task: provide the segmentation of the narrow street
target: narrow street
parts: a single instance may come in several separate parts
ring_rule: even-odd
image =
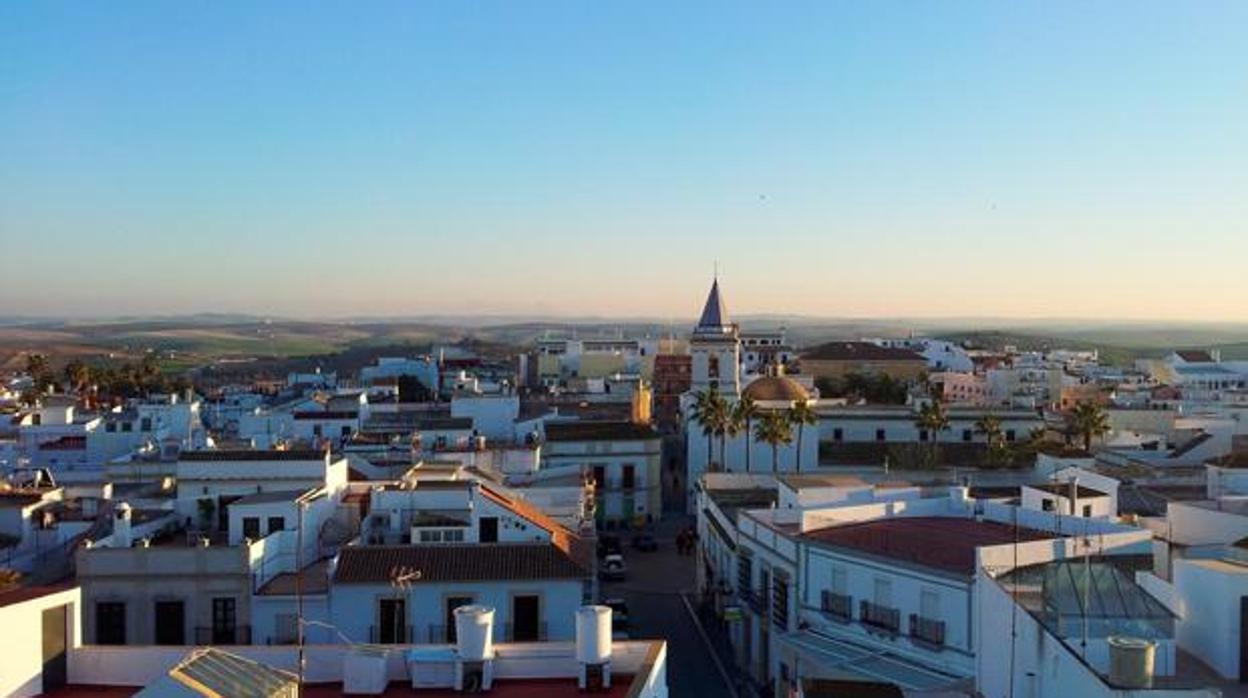
[[[691,596],[687,605],[683,595],[692,593],[694,581],[694,556],[678,556],[674,542],[675,534],[689,521],[682,517],[669,517],[658,526],[659,551],[644,553],[632,549],[629,537],[622,537],[628,569],[627,579],[622,582],[604,582],[601,587],[603,598],[622,598],[628,603],[630,616],[629,636],[636,638],[662,638],[668,642],[667,673],[670,694],[675,697],[732,696],[731,689],[725,684],[721,668],[711,654],[690,609],[697,602]]]

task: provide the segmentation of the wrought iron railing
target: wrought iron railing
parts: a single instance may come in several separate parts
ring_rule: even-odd
[[[820,610],[826,616],[839,622],[851,622],[853,617],[852,602],[852,596],[824,590],[821,595],[821,603]]]
[[[893,634],[897,634],[900,628],[900,615],[898,609],[876,604],[870,601],[862,600],[859,607],[859,620],[866,626]]]
[[[944,646],[946,625],[944,621],[923,617],[916,614],[909,614],[909,633],[911,638],[923,644],[939,647]]]

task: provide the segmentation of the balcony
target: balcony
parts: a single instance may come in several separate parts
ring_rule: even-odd
[[[900,627],[900,615],[898,609],[880,605],[864,600],[859,605],[859,621],[870,630],[881,631],[890,635],[898,634]]]
[[[920,645],[936,649],[944,648],[946,622],[920,616],[916,614],[909,614],[909,633],[913,641]]]
[[[820,610],[823,615],[838,622],[847,623],[853,621],[852,606],[852,596],[824,590],[821,595],[821,603]]]
[[[194,631],[196,645],[251,645],[251,629],[249,625],[229,627],[213,627],[195,626]]]

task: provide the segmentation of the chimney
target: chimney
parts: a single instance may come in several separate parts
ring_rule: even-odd
[[[132,510],[128,503],[122,502],[114,509],[113,532],[112,537],[115,547],[128,548],[132,546],[133,542],[133,537],[131,524]]]

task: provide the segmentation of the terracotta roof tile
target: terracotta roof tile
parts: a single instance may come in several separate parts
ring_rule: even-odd
[[[974,572],[977,547],[1012,543],[1017,538],[1021,542],[1054,538],[1051,533],[1021,527],[1016,530],[1013,526],[1001,523],[949,517],[907,517],[841,525],[807,532],[803,537],[811,541],[854,550],[881,557],[968,576]]]

